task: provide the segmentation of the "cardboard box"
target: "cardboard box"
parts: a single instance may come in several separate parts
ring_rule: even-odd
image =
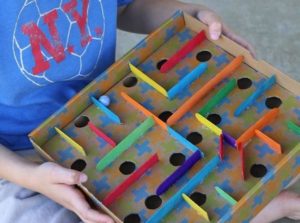
[[[139,216],[140,222],[161,222],[163,216],[164,222],[205,222],[205,211],[213,222],[248,222],[299,173],[300,146],[299,142],[300,136],[293,132],[287,122],[299,124],[300,84],[265,62],[255,60],[248,51],[224,36],[220,40],[214,41],[208,39],[197,46],[168,73],[161,73],[157,67],[163,59],[169,58],[181,48],[194,36],[203,29],[207,34],[207,27],[199,21],[184,13],[178,12],[158,29],[142,41],[133,49],[82,90],[62,108],[29,135],[34,146],[40,154],[48,160],[57,162],[67,167],[71,167],[77,159],[82,159],[88,164],[83,171],[90,177],[88,183],[79,186],[94,202],[101,209],[112,216],[116,222],[130,222],[130,218]],[[101,129],[118,144],[151,116],[154,121],[154,126],[139,138],[111,164],[102,171],[96,171],[96,165],[114,148],[95,134],[88,126],[79,128],[74,125],[82,116],[86,116],[97,128]],[[243,151],[239,145],[230,146],[224,142],[224,157],[218,159],[220,137],[205,124],[198,122],[194,115],[218,93],[230,79],[234,79],[238,85],[210,113],[211,117],[204,117],[217,125],[213,125],[237,140],[248,130],[252,134],[251,139],[243,144]],[[159,121],[173,114],[200,89],[229,63],[238,55],[243,55],[244,62],[232,75],[215,87],[179,120],[171,126]],[[179,82],[200,63],[208,63],[208,68],[203,75],[179,93],[174,99],[170,100],[143,80],[134,78],[130,70],[130,62],[166,91],[170,89]],[[128,178],[154,154],[158,155],[160,161],[144,174],[107,208],[101,202],[107,195]],[[195,146],[205,155],[174,185],[165,193],[160,196],[155,196],[156,188],[187,159],[193,154]],[[106,114],[98,109],[91,101],[92,94],[95,98],[106,93],[112,100],[109,109],[119,116],[123,124],[119,125],[110,120]],[[276,84],[264,92],[238,117],[234,116],[237,107],[243,103],[249,96],[260,89],[273,74],[276,78]],[[278,107],[279,113],[274,120],[269,120],[265,128],[259,129],[259,122],[252,133],[249,129],[263,117]],[[55,127],[61,130],[85,150],[87,156],[83,155],[55,131]],[[185,192],[197,204],[193,207],[188,205],[179,192]],[[185,190],[197,174],[202,180],[194,188]],[[124,98],[124,93],[138,103],[140,107]],[[236,203],[230,203],[225,195],[230,196]],[[220,188],[226,195],[219,193],[214,187]],[[271,146],[282,148],[282,154]],[[244,164],[245,181],[242,173]]]

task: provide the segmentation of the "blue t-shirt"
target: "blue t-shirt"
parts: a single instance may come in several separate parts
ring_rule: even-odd
[[[117,7],[130,3],[130,0],[44,0],[7,1],[2,0],[0,8],[0,127],[0,143],[13,150],[32,148],[27,135],[43,121],[64,104],[89,82],[97,76],[113,63],[115,58],[116,25]]]

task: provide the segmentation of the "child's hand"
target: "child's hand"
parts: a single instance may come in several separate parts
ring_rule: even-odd
[[[98,211],[92,209],[86,200],[84,196],[79,190],[74,187],[74,185],[88,181],[87,180],[87,176],[84,174],[74,170],[64,168],[55,163],[47,162],[35,168],[31,178],[33,187],[32,189],[38,192],[43,194],[68,209],[76,213],[84,222],[89,223],[112,223],[113,221],[111,218],[98,212]]]
[[[300,220],[300,196],[297,194],[293,192],[287,191],[283,191],[268,204],[255,218],[251,220],[251,223],[269,223],[282,218],[286,217],[294,220],[298,222],[297,220]]]
[[[250,44],[245,40],[241,37],[234,33],[227,25],[223,23],[222,19],[213,11],[205,7],[201,6],[196,14],[196,17],[201,21],[209,26],[209,30],[210,36],[213,40],[218,40],[222,33],[223,34],[232,40],[249,50],[251,54],[255,57],[255,53],[254,49],[251,44]]]
[[[249,43],[229,29],[223,22],[221,18],[213,11],[205,6],[200,4],[185,3],[180,1],[172,0],[134,0],[130,5],[122,8],[119,12],[119,19],[118,24],[119,28],[123,29],[127,31],[142,33],[149,33],[153,31],[164,21],[172,15],[178,10],[182,10],[197,18],[201,21],[209,26],[209,32],[212,40],[217,40],[222,33],[229,38],[241,45],[245,48],[249,50],[253,57],[255,55],[253,47]]]

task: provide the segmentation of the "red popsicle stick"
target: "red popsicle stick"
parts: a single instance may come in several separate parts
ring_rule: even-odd
[[[90,121],[89,120],[88,125],[91,130],[92,131],[97,135],[100,137],[112,146],[115,147],[116,145],[116,143],[108,136],[98,128]]]
[[[178,51],[165,62],[162,66],[160,70],[162,73],[166,73],[167,72],[171,69],[177,64],[189,53],[198,45],[203,42],[206,38],[206,35],[204,30],[200,32],[188,42]]]
[[[124,181],[119,185],[112,191],[106,196],[102,202],[105,206],[109,206],[110,205],[120,197],[127,189],[139,179],[142,175],[159,161],[159,159],[157,153],[152,156],[141,166]]]
[[[219,137],[219,155],[221,159],[222,161],[224,157],[224,144],[223,139],[223,135],[222,133]]]

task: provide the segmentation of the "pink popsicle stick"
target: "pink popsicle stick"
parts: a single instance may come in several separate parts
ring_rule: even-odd
[[[116,146],[116,143],[108,136],[98,128],[90,121],[89,120],[88,125],[91,130],[92,131],[98,136],[102,138],[104,140],[109,144],[114,147]]]
[[[172,56],[168,59],[168,61],[163,64],[160,70],[162,73],[166,73],[167,72],[171,69],[177,64],[178,64],[180,60],[181,60],[196,47],[200,44],[206,39],[206,35],[204,30],[200,32],[188,42],[178,51]]]

